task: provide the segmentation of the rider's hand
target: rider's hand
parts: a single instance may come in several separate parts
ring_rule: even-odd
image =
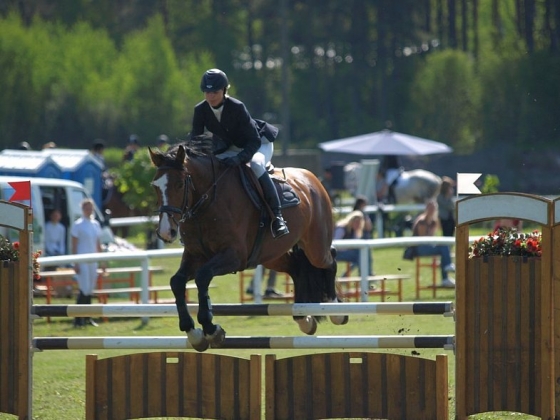
[[[222,163],[228,166],[237,166],[241,164],[241,161],[239,157],[237,156],[231,156],[233,157],[224,158],[226,159],[222,160]]]

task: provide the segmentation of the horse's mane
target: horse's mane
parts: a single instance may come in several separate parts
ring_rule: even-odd
[[[166,166],[176,167],[178,169],[184,169],[176,160],[178,150],[182,146],[186,152],[187,158],[192,157],[213,156],[213,146],[212,135],[204,134],[192,138],[189,140],[172,145],[163,155]]]

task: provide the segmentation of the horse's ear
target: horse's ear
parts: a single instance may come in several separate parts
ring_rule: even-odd
[[[163,156],[162,154],[157,152],[153,152],[150,147],[148,147],[149,155],[150,153],[150,158],[153,164],[157,167],[161,166],[161,165],[163,162]]]
[[[178,148],[176,158],[176,162],[181,164],[182,166],[185,160],[186,154],[186,153],[185,149],[183,145],[180,145]]]

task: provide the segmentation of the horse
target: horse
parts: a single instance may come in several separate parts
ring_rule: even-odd
[[[435,199],[439,193],[442,182],[441,178],[433,173],[422,169],[407,171],[403,171],[397,179],[393,187],[394,189],[395,204],[403,204],[412,203],[421,204]]]
[[[370,196],[377,196],[377,200],[383,202],[387,202],[391,204],[408,204],[413,203],[417,204],[426,203],[436,198],[439,192],[442,181],[441,177],[431,172],[421,169],[406,171],[402,171],[393,186],[393,197],[380,197],[374,192],[370,192],[365,195]],[[345,187],[352,195],[356,195],[361,178],[362,164],[356,162],[352,162],[344,165],[344,183]],[[384,188],[385,182],[384,178],[378,172],[376,182],[377,193]]]
[[[304,169],[292,168],[274,169],[272,176],[276,184],[282,186],[281,197],[289,197],[298,199],[289,207],[283,206],[283,214],[291,233],[274,240],[269,228],[271,212],[265,204],[258,182],[247,164],[229,167],[219,161],[204,141],[192,141],[175,145],[165,152],[148,150],[156,171],[152,184],[157,195],[159,219],[157,234],[165,243],[173,242],[179,234],[184,248],[179,268],[169,281],[175,298],[180,330],[186,332],[189,342],[196,351],[205,351],[209,346],[220,347],[225,339],[225,330],[218,324],[214,324],[208,288],[213,277],[241,271],[260,264],[269,269],[290,274],[294,282],[294,302],[339,302],[335,285],[337,267],[335,250],[332,246],[333,228],[332,208],[328,193],[314,174]],[[186,282],[195,280],[199,304],[197,320],[203,329],[197,328],[187,309],[185,294]],[[315,333],[321,317],[293,317],[302,332],[311,335]],[[348,322],[348,316],[330,317],[332,322],[339,325]],[[258,201],[251,197],[250,190],[258,190]],[[243,179],[250,180],[251,187],[246,189]]]

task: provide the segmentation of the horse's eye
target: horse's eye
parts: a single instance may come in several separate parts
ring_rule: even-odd
[[[177,188],[180,189],[184,188],[185,183],[184,180],[180,180],[178,181],[177,182]]]

